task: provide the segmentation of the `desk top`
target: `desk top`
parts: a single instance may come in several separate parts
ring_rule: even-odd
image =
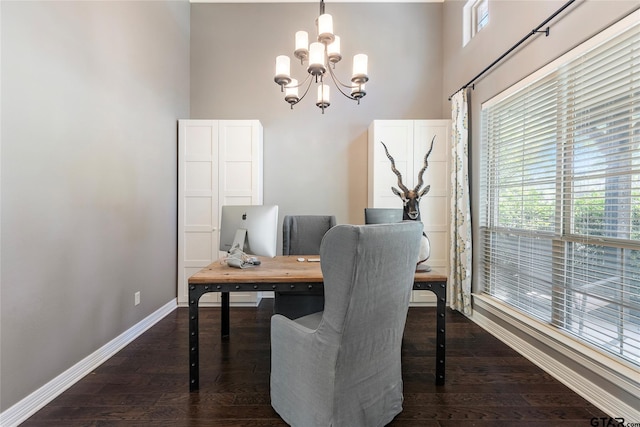
[[[232,283],[323,283],[323,278],[319,262],[308,262],[307,258],[317,258],[317,255],[292,255],[288,256],[277,256],[273,258],[259,257],[261,265],[242,269],[230,267],[219,260],[215,261],[187,279],[189,284]],[[432,271],[430,272],[415,272],[415,282],[446,282],[447,277],[440,273]],[[296,261],[300,257],[304,257],[305,261]]]

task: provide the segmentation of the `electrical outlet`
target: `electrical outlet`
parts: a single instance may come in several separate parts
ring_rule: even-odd
[[[136,291],[134,295],[134,305],[136,305],[136,306],[140,304],[140,299],[141,295],[140,291]]]

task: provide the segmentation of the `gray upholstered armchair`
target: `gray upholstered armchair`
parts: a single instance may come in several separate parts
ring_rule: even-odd
[[[322,242],[320,253],[325,292],[325,304],[324,311],[293,320],[275,314],[271,321],[271,405],[285,421],[295,427],[333,426],[366,427],[384,426],[402,411],[403,387],[401,372],[401,344],[418,255],[423,224],[416,222],[404,222],[396,224],[372,225],[338,225],[327,232]]]
[[[283,221],[283,255],[319,255],[322,238],[329,229],[337,224],[334,215],[286,215]],[[302,294],[287,292],[276,292],[274,303],[274,312],[293,319],[316,312],[322,311],[324,306],[324,298],[322,290],[315,294],[306,293]]]

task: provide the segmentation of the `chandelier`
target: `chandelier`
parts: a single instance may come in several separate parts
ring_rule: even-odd
[[[364,54],[355,55],[353,61],[353,70],[351,78],[351,85],[342,83],[336,76],[334,72],[335,66],[342,58],[340,51],[340,37],[333,33],[333,23],[332,16],[324,11],[324,0],[320,0],[320,14],[316,21],[318,33],[317,42],[309,43],[309,34],[305,31],[297,31],[295,35],[295,48],[294,55],[302,65],[307,61],[307,75],[302,83],[291,77],[290,68],[290,58],[285,55],[276,56],[276,71],[274,80],[281,88],[281,92],[285,93],[285,101],[291,105],[291,109],[306,96],[313,82],[318,83],[316,104],[322,111],[330,105],[330,87],[325,82],[326,74],[330,76],[339,92],[349,99],[354,100],[360,103],[360,99],[366,95],[365,84],[368,80],[367,69],[368,57]],[[304,93],[299,97],[299,89],[304,89]]]

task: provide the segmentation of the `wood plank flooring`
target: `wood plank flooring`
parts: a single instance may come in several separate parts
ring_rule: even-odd
[[[221,342],[219,308],[205,308],[200,311],[200,392],[188,393],[188,315],[186,307],[177,309],[109,360],[23,423],[25,427],[48,426],[178,426],[256,427],[287,426],[271,408],[269,400],[269,379],[270,357],[269,329],[273,300],[264,300],[259,308],[231,308],[231,339]],[[435,308],[410,308],[403,346],[404,409],[388,427],[422,426],[427,427],[589,427],[593,418],[608,416],[457,312],[447,311],[447,365],[445,386],[435,386]]]

